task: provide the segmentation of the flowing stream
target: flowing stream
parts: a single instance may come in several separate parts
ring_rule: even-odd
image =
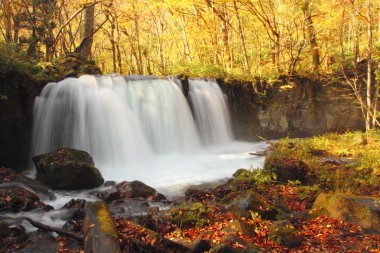
[[[182,87],[173,79],[126,77],[118,75],[96,76],[85,75],[78,78],[68,78],[60,82],[48,84],[35,100],[32,156],[47,153],[61,147],[71,147],[89,152],[106,180],[139,180],[158,189],[167,194],[176,194],[182,186],[230,177],[235,170],[242,167],[261,167],[264,159],[251,156],[247,153],[265,148],[266,143],[248,143],[235,141],[232,133],[231,124],[226,98],[217,83],[212,80],[189,80],[188,94],[183,94]]]

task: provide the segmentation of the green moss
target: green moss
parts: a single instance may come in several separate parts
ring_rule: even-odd
[[[101,230],[104,234],[109,235],[113,237],[118,238],[118,236],[116,232],[115,226],[110,216],[110,214],[108,208],[106,204],[102,202],[98,202],[97,204],[98,206],[97,208],[99,209],[97,213],[97,219],[101,227]]]
[[[209,224],[209,210],[202,203],[196,202],[195,203],[187,204],[179,208],[174,208],[170,210],[172,223],[177,225],[178,227],[183,228],[199,227],[203,227]]]
[[[380,189],[380,151],[380,132],[373,131],[368,133],[356,132],[350,132],[342,134],[333,134],[331,133],[320,136],[307,139],[283,139],[272,145],[273,151],[266,159],[264,171],[276,173],[279,181],[286,182],[286,179],[293,180],[299,180],[299,178],[289,178],[289,176],[296,176],[298,167],[304,168],[306,173],[304,183],[319,185],[319,188],[325,188],[334,191],[360,194],[367,193],[374,193]],[[286,171],[285,167],[294,167],[290,173],[283,175]],[[294,166],[298,164],[303,166]],[[284,177],[283,181],[280,177]]]
[[[313,209],[317,211],[318,214],[322,214],[330,216],[339,219],[345,220],[352,223],[356,223],[360,225],[364,228],[379,231],[380,223],[380,217],[379,213],[380,209],[380,198],[374,198],[368,197],[343,194],[329,194],[323,193],[319,195],[314,204]]]

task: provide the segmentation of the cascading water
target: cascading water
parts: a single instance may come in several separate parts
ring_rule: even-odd
[[[125,77],[119,75],[97,76],[84,75],[79,78],[69,78],[57,83],[49,83],[35,100],[32,155],[36,155],[49,152],[61,147],[70,147],[87,151],[92,155],[97,166],[107,180],[128,180],[137,179],[159,188],[165,185],[204,181],[230,176],[236,168],[261,165],[261,160],[252,161],[247,152],[264,146],[249,143],[233,142],[231,127],[226,100],[218,85],[213,81],[189,80],[189,96],[194,116],[186,99],[181,90],[181,86],[173,80],[168,79]]]
[[[217,83],[212,81],[200,80],[189,80],[189,92],[192,105],[203,143],[210,145],[220,145],[232,142],[233,138],[230,121],[229,114],[225,97]]]
[[[71,147],[87,151],[92,155],[97,163],[118,166],[125,164],[133,160],[139,160],[151,154],[151,150],[142,132],[138,118],[130,109],[123,100],[112,88],[113,82],[92,76],[83,76],[79,79],[69,78],[55,84],[49,84],[35,101],[35,115],[33,139],[33,154],[39,154],[49,152],[60,147]]]

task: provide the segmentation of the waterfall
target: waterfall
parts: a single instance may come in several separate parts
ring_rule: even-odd
[[[212,81],[190,80],[189,85],[190,98],[194,116],[186,99],[181,90],[181,86],[173,80],[168,79],[125,77],[119,75],[97,76],[84,75],[79,78],[68,78],[57,83],[49,83],[35,100],[34,111],[33,142],[32,154],[36,155],[52,151],[60,147],[70,147],[88,151],[94,158],[95,162],[112,167],[124,167],[130,163],[142,161],[161,154],[188,154],[209,145],[216,145],[229,143],[233,141],[225,97],[216,83]]]
[[[233,139],[228,109],[226,99],[219,86],[215,81],[207,80],[189,80],[189,93],[192,106],[203,143],[207,145],[222,145],[231,142]]]

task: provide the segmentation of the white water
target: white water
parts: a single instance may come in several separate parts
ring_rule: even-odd
[[[71,147],[87,151],[92,155],[97,166],[106,180],[122,181],[127,180],[140,180],[169,195],[179,194],[184,186],[230,177],[237,168],[262,167],[263,159],[247,154],[266,147],[266,143],[247,143],[234,141],[226,100],[218,85],[213,81],[189,80],[189,96],[194,116],[180,86],[174,80],[164,79],[125,78],[119,75],[99,76],[86,75],[79,78],[69,78],[57,83],[47,84],[35,102],[32,155],[36,155],[49,152],[60,147]]]
[[[232,142],[233,138],[230,121],[228,108],[227,107],[226,99],[219,86],[216,82],[203,80],[189,80],[189,90],[191,101],[199,128],[202,140],[207,145],[220,145],[230,143]]]

